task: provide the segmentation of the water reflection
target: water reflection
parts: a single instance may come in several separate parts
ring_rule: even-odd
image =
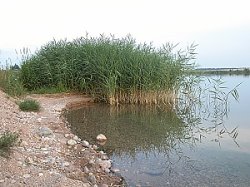
[[[94,143],[97,134],[104,133],[108,138],[108,143],[102,148],[111,155],[115,154],[117,156],[127,155],[133,158],[137,152],[142,152],[146,154],[150,151],[155,150],[166,153],[172,149],[176,149],[179,144],[186,143],[192,143],[190,140],[190,131],[174,111],[168,108],[156,107],[127,105],[118,107],[114,107],[105,105],[95,105],[90,107],[85,107],[75,111],[71,111],[67,118],[70,124],[73,124],[72,129],[75,132],[81,137],[90,140]]]
[[[74,111],[70,111],[67,115],[67,119],[72,126],[72,130],[83,139],[89,140],[94,144],[96,135],[102,133],[108,137],[108,142],[102,149],[109,153],[113,160],[115,165],[120,169],[130,186],[134,186],[137,184],[147,186],[230,186],[235,185],[244,186],[249,183],[250,163],[249,154],[239,153],[240,148],[237,147],[238,139],[245,140],[240,142],[240,146],[249,144],[246,133],[240,131],[239,138],[237,135],[240,124],[230,122],[239,120],[238,115],[243,120],[247,119],[246,111],[248,106],[242,108],[248,101],[249,90],[247,89],[240,93],[240,102],[243,98],[243,105],[237,106],[240,104],[235,101],[232,88],[242,81],[239,80],[233,81],[233,86],[226,87],[221,79],[214,78],[207,81],[201,86],[201,82],[197,81],[197,86],[191,87],[189,91],[180,95],[180,99],[178,105],[173,108],[157,106],[152,107],[146,106],[136,106],[126,105],[117,107],[113,107],[105,105],[95,105],[82,108]],[[243,122],[242,124],[247,132],[250,128]],[[247,152],[248,148],[244,148],[243,151]],[[246,88],[244,83],[242,88]],[[233,112],[233,115],[227,115]],[[233,110],[229,107],[232,106]],[[238,107],[237,111],[234,110]]]

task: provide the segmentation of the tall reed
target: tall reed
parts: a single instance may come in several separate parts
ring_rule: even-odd
[[[94,96],[97,100],[106,102],[111,104],[126,103],[151,103],[168,102],[181,82],[185,70],[189,65],[189,61],[193,58],[195,46],[193,44],[186,52],[180,51],[173,53],[175,46],[168,44],[156,49],[152,44],[137,44],[135,39],[130,36],[122,38],[115,38],[113,35],[109,36],[91,37],[87,36],[78,38],[70,42],[66,40],[52,41],[41,47],[41,49],[28,59],[24,60],[21,70],[21,78],[25,87],[31,90],[46,87],[52,87],[63,86],[68,89],[81,91]]]

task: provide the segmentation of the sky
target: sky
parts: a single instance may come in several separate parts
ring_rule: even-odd
[[[0,13],[0,61],[10,58],[16,60],[17,56],[14,50],[18,51],[24,47],[28,47],[33,51],[55,38],[56,39],[62,39],[66,38],[69,40],[83,36],[87,32],[92,36],[97,36],[102,33],[109,34],[115,34],[116,37],[123,37],[130,33],[139,42],[152,42],[156,47],[168,42],[179,43],[179,48],[184,48],[194,42],[198,44],[196,52],[198,52],[196,62],[200,67],[250,67],[250,27],[250,15],[249,10],[250,4],[250,0],[140,0],[21,0],[1,0]]]

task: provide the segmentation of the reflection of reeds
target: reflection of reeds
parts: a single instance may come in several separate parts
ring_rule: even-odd
[[[76,39],[71,42],[64,40],[50,42],[44,46],[33,56],[23,61],[21,78],[26,88],[30,89],[38,89],[44,87],[55,87],[60,86],[68,89],[81,91],[94,96],[97,100],[106,102],[110,104],[127,103],[141,104],[166,102],[170,102],[172,97],[172,93],[181,83],[184,70],[187,68],[189,60],[193,59],[195,46],[191,46],[186,53],[179,51],[176,53],[172,52],[175,46],[168,44],[164,45],[160,48],[155,48],[150,44],[137,44],[135,40],[130,35],[124,38],[118,39],[113,36],[109,37],[103,36],[95,38],[88,36]]]
[[[94,141],[97,134],[102,133],[107,136],[108,140],[104,148],[108,153],[114,152],[118,155],[129,155],[133,157],[138,151],[146,152],[155,149],[165,153],[173,149],[178,147],[180,142],[184,143],[186,141],[190,141],[184,137],[189,136],[188,132],[182,122],[171,108],[163,104],[161,108],[159,105],[121,105],[117,106],[97,105],[98,106],[85,107],[79,110],[71,111],[67,114],[67,120],[72,126],[72,130],[76,132],[81,137]]]
[[[122,92],[116,93],[113,95],[109,95],[108,102],[108,103],[112,105],[117,104],[160,104],[166,104],[166,105],[170,104],[174,104],[175,99],[175,95],[171,92],[173,91],[150,91],[146,92],[140,91],[136,91],[134,92],[126,93]]]

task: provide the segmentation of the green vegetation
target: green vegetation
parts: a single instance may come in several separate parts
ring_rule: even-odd
[[[5,132],[4,134],[0,136],[0,156],[8,156],[9,151],[11,147],[12,147],[17,143],[18,139],[18,134],[9,132]]]
[[[32,56],[24,60],[21,69],[21,80],[25,88],[29,90],[45,90],[53,88],[60,88],[54,90],[69,90],[80,91],[93,96],[98,100],[106,102],[110,104],[127,103],[165,103],[172,99],[175,90],[177,90],[182,81],[183,76],[186,69],[191,67],[189,61],[193,59],[195,46],[193,45],[185,51],[179,51],[174,53],[175,46],[168,44],[164,45],[160,48],[155,48],[150,44],[137,44],[135,40],[129,36],[119,39],[115,38],[114,36],[108,37],[102,35],[99,37],[84,37],[76,39],[70,42],[65,40],[56,41],[52,41],[43,46]]]
[[[23,95],[26,91],[22,83],[19,78],[19,73],[21,73],[17,70],[15,70],[7,68],[5,69],[0,69],[0,89],[1,89],[5,92],[11,96],[15,96],[14,97]]]
[[[20,110],[25,111],[39,111],[40,109],[40,104],[36,101],[32,99],[27,99],[19,103],[19,106]]]

